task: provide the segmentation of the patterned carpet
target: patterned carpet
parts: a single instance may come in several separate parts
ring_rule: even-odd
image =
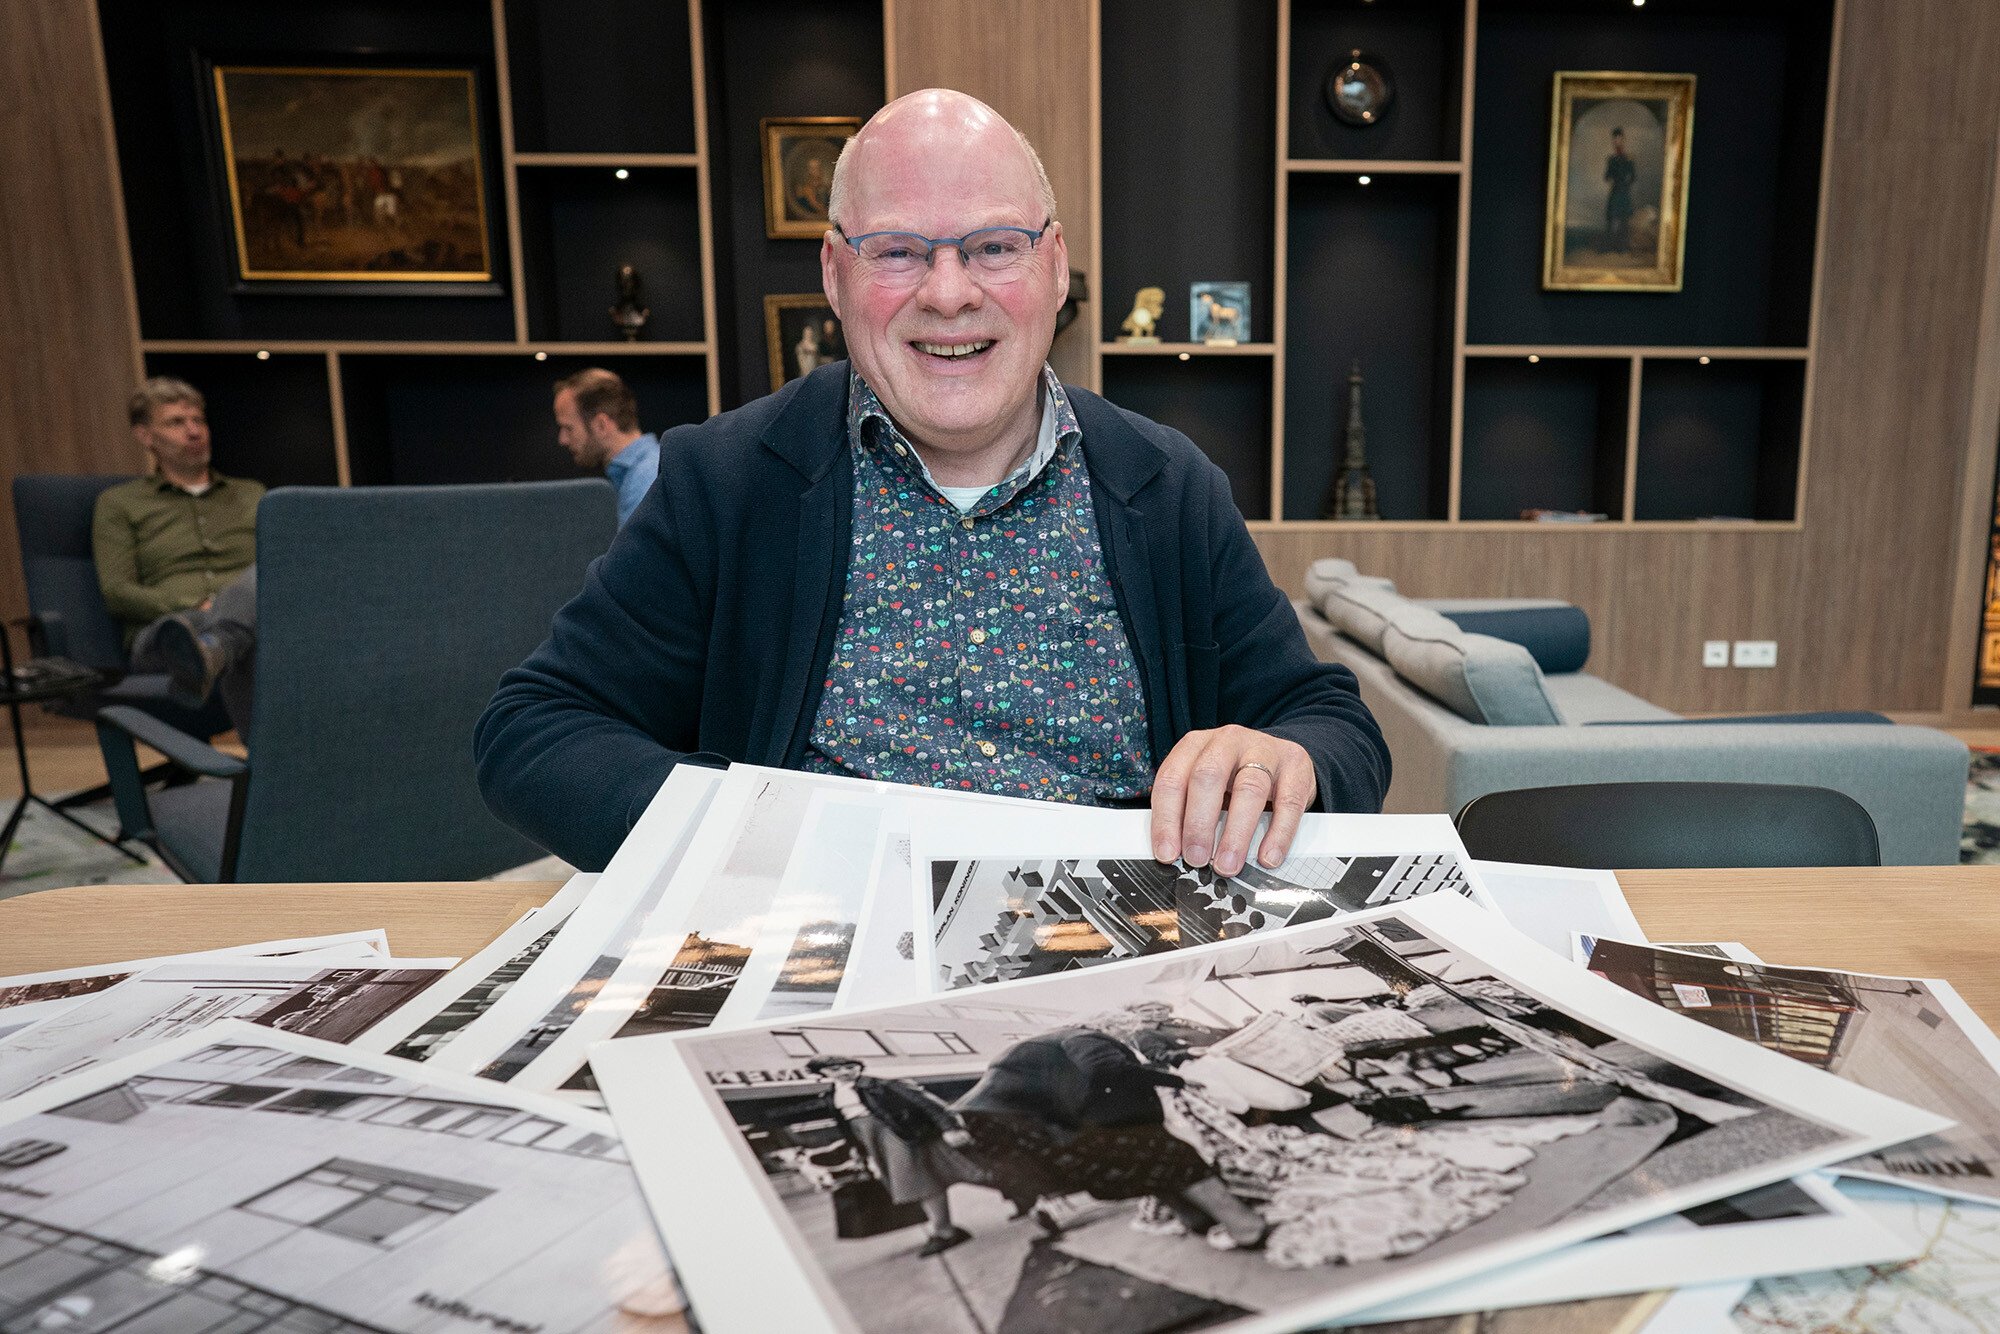
[[[2000,864],[2000,750],[1974,747],[1972,752],[1961,841],[1961,864]]]
[[[179,879],[143,844],[127,844],[147,860],[137,864],[37,806],[30,806],[0,867],[0,900],[42,889],[85,884],[174,884]],[[547,857],[487,878],[556,881],[566,880],[575,870],[556,857]],[[94,828],[113,833],[118,824],[110,799],[71,812]],[[0,823],[12,806],[11,800],[0,800]]]

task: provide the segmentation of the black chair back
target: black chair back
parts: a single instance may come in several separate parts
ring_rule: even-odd
[[[1878,832],[1866,809],[1845,793],[1813,786],[1710,782],[1637,782],[1546,787],[1489,793],[1466,804],[1455,819],[1470,856],[1481,859],[1598,869],[1866,866],[1881,865]]]
[[[96,500],[102,492],[129,479],[118,475],[24,475],[13,478],[12,493],[30,613],[49,628],[48,651],[97,669],[122,671],[126,664],[122,626],[108,613],[99,587],[92,549],[92,521]]]
[[[517,665],[546,637],[557,610],[581,589],[588,564],[606,550],[616,532],[615,494],[602,479],[517,484],[376,488],[287,488],[268,494],[258,509],[258,645],[252,731],[254,747],[234,878],[240,881],[464,880],[478,878],[544,854],[489,812],[475,784],[471,735],[503,672]]]

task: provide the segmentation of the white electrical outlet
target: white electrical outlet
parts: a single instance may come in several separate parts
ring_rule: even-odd
[[[1732,662],[1734,666],[1742,668],[1775,668],[1777,660],[1777,645],[1775,641],[1744,641],[1734,642]]]
[[[1704,641],[1702,652],[1702,664],[1704,668],[1722,668],[1730,665],[1730,641]]]

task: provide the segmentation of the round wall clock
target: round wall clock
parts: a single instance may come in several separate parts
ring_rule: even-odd
[[[1393,81],[1387,69],[1378,58],[1357,49],[1351,51],[1327,76],[1324,93],[1328,106],[1336,117],[1350,125],[1365,127],[1377,124],[1393,99]]]

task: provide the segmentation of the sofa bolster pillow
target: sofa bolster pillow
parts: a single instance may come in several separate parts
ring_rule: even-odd
[[[1361,575],[1351,561],[1340,558],[1324,558],[1314,561],[1307,571],[1304,583],[1307,601],[1324,613],[1324,603],[1334,590],[1344,587],[1366,587],[1390,593],[1395,592],[1393,581],[1383,577]]]
[[[1379,656],[1383,656],[1383,634],[1389,626],[1416,613],[1437,617],[1434,613],[1369,580],[1332,585],[1317,603],[1322,615],[1338,630]]]
[[[1383,654],[1400,677],[1469,721],[1494,726],[1553,726],[1561,723],[1532,655],[1522,646],[1485,635],[1465,633],[1434,612],[1436,625],[1427,627],[1412,616],[1385,629]]]
[[[1579,606],[1556,600],[1435,600],[1425,602],[1469,633],[1484,634],[1526,647],[1544,674],[1566,674],[1584,669],[1591,648],[1589,616]]]

